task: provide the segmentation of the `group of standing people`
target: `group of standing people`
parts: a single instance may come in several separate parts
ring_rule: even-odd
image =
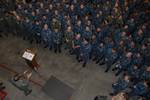
[[[7,27],[7,31],[13,33],[14,35],[21,36],[26,40],[27,40],[31,43],[34,41],[39,44],[42,44],[44,48],[49,48],[49,51],[53,49],[55,53],[59,52],[60,54],[62,51],[62,47],[66,49],[71,55],[75,55],[78,62],[83,62],[83,67],[85,67],[90,59],[99,65],[106,65],[106,69],[105,72],[107,72],[113,67],[111,71],[114,71],[116,76],[120,75],[122,73],[126,74],[114,84],[112,85],[113,89],[113,96],[128,88],[128,83],[133,83],[132,84],[132,92],[130,92],[130,96],[145,96],[146,93],[149,93],[149,88],[148,84],[150,80],[150,69],[149,71],[150,63],[150,48],[149,44],[150,40],[149,25],[149,18],[147,15],[147,10],[140,10],[137,5],[140,7],[141,4],[145,5],[145,9],[147,9],[147,0],[136,0],[132,1],[124,0],[87,0],[44,0],[41,2],[36,2],[33,0],[31,3],[18,3],[17,6],[16,11],[13,11],[14,16],[5,15],[8,17],[6,17],[1,29],[6,33],[6,25]],[[138,86],[147,91],[140,93]],[[133,80],[130,82],[129,77]],[[112,65],[115,65],[114,68]]]

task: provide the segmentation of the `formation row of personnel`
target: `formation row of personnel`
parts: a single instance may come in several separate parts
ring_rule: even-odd
[[[17,5],[16,11],[12,12],[15,17],[8,15],[2,20],[4,25],[0,25],[5,33],[14,33],[14,35],[21,36],[25,39],[30,41],[31,44],[35,39],[36,43],[40,43],[46,48],[47,46],[50,50],[54,49],[55,53],[61,52],[62,46],[69,51],[70,54],[75,55],[78,62],[83,61],[83,67],[85,67],[87,63],[91,58],[97,64],[101,65],[106,64],[106,68],[105,72],[107,72],[113,67],[112,70],[116,72],[115,75],[117,76],[125,72],[129,76],[130,76],[133,82],[128,81],[128,78],[123,78],[117,82],[117,86],[115,83],[113,87],[114,92],[111,94],[115,95],[123,90],[125,90],[127,86],[126,83],[133,83],[132,90],[136,89],[136,85],[139,85],[141,80],[144,85],[150,81],[150,73],[149,69],[150,61],[150,47],[148,43],[150,38],[149,29],[149,18],[147,15],[147,10],[143,11],[139,11],[139,9],[136,9],[137,5],[143,3],[142,0],[134,0],[131,4],[123,0],[118,0],[114,1],[110,0],[94,0],[94,2],[99,2],[98,4],[92,5],[82,0],[79,1],[75,0],[45,0],[42,2],[22,3]],[[144,95],[133,94],[139,96],[146,96]],[[131,96],[132,92],[128,92]],[[150,89],[147,86],[146,89]],[[138,93],[142,91],[136,91]],[[112,65],[115,65],[114,68]]]

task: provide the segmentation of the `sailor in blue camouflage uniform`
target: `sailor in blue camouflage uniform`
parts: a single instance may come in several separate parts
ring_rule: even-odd
[[[139,51],[142,56],[143,61],[141,62],[145,65],[149,65],[150,64],[149,60],[150,62],[149,55],[149,49],[147,44],[145,43],[143,43]]]
[[[59,29],[54,29],[53,34],[53,38],[54,48],[54,52],[57,53],[57,52],[61,53],[61,49],[62,41],[62,36],[63,36],[61,32],[60,33]]]
[[[75,15],[77,15],[76,12],[77,12],[76,9],[75,5],[73,4],[71,4],[69,9],[68,12],[69,15],[72,21],[72,24],[75,24],[76,18],[77,16]]]
[[[81,20],[78,20],[74,27],[73,31],[75,32],[73,33],[77,33],[81,34],[82,37],[83,31],[83,26]]]
[[[127,24],[128,28],[128,32],[133,33],[134,33],[135,29],[136,31],[135,21],[132,17],[130,20],[128,20],[126,24]]]
[[[99,64],[102,59],[104,58],[106,50],[105,45],[103,42],[100,42],[97,47],[97,53],[96,60],[96,64]]]
[[[150,94],[148,94],[149,89],[148,88],[148,82],[147,81],[143,81],[141,82],[140,82],[136,84],[132,87],[132,91],[129,93],[129,97],[135,96],[146,97]],[[146,98],[146,100],[147,100],[147,99]]]
[[[30,24],[30,29],[29,27],[30,31],[28,35],[28,39],[31,44],[32,44],[32,43],[34,40],[34,32],[33,28],[34,28],[35,21],[32,21],[31,19]]]
[[[48,26],[47,24],[44,24],[41,34],[41,36],[44,47],[45,48],[49,47],[49,49],[52,49],[52,44],[53,46],[52,39],[53,37],[52,32]]]
[[[141,79],[150,81],[150,66],[148,67],[146,67],[144,71],[143,69],[143,73],[141,73]]]
[[[133,36],[133,39],[137,45],[137,46],[141,45],[144,39],[144,34],[142,30],[140,29],[136,32],[138,33],[135,33],[131,36]]]
[[[50,3],[49,5],[49,9],[48,7],[49,11],[48,16],[51,22],[52,18],[53,10],[54,9],[53,4]]]
[[[122,40],[120,41],[119,42],[116,46],[118,54],[118,58],[122,58],[122,57],[124,53],[126,48],[124,44],[124,41]]]
[[[41,30],[42,32],[41,28],[40,23],[38,20],[36,20],[34,25],[33,28],[34,33],[34,37],[36,41],[36,43],[39,43],[37,44],[41,43]]]
[[[50,27],[50,23],[45,13],[42,17],[41,22],[41,26],[45,26],[43,25],[46,24]]]
[[[16,11],[17,16],[16,14],[16,24],[13,26],[15,26],[15,30],[16,30],[18,36],[23,36],[23,30],[22,32],[23,26],[23,21],[24,19],[22,15],[20,14],[22,13],[18,14],[17,13]]]
[[[127,47],[128,51],[135,53],[137,50],[135,43],[132,41],[128,42],[130,41],[126,42],[127,43]]]
[[[44,10],[44,5],[41,1],[38,6],[40,14],[43,15],[45,8]]]
[[[120,27],[116,26],[113,28],[117,29],[113,32],[113,39],[116,45],[120,45],[119,44],[121,40],[121,31]],[[119,42],[118,43],[118,41],[119,41]]]
[[[79,59],[80,55],[81,43],[81,35],[80,34],[76,34],[74,40],[73,38],[72,47],[72,54],[75,54],[76,58],[77,61],[81,60]]]
[[[86,5],[82,2],[79,4],[81,5],[77,5],[77,16],[78,14],[81,18],[87,13],[87,9]]]
[[[133,84],[138,83],[136,82],[140,81],[140,75],[141,71],[139,70],[141,70],[139,65],[134,64],[134,65],[129,66],[127,70],[128,75],[131,77],[131,80]]]
[[[114,48],[114,43],[111,38],[107,38],[109,37],[105,38],[105,49],[106,51],[104,56],[100,63],[100,65],[102,65],[106,63],[106,60],[110,53],[111,53],[113,46]]]
[[[107,67],[105,71],[106,72],[108,72],[111,67],[117,60],[118,56],[117,52],[115,48],[110,48],[112,49],[107,50],[107,52],[105,56],[105,60],[106,66]]]
[[[96,28],[99,27],[99,26],[102,22],[104,19],[104,17],[102,15],[102,11],[97,11],[96,14],[93,15],[92,23]]]
[[[115,71],[113,70],[118,70],[116,74],[115,75],[117,76],[121,73],[127,70],[130,65],[131,65],[132,57],[132,53],[130,52],[126,52],[124,56],[118,60],[118,61],[114,69],[111,70]]]
[[[30,20],[26,17],[23,23],[23,28],[24,26],[23,31],[23,38],[24,40],[29,39],[30,33],[31,35],[32,24]]]
[[[34,11],[32,11],[29,16],[29,18],[32,22],[33,21],[37,19],[36,12]]]
[[[90,60],[91,58],[94,62],[97,58],[98,53],[97,48],[98,44],[98,40],[95,34],[93,34],[92,37],[91,43],[91,47]]]
[[[98,35],[99,39],[99,40],[104,42],[105,37],[107,37],[109,33],[110,27],[108,26],[103,26],[101,29],[101,30]]]
[[[91,44],[89,43],[89,39],[88,38],[84,38],[82,44],[81,43],[80,55],[81,59],[83,62],[83,63],[82,67],[86,67],[86,65],[90,57],[91,49]]]
[[[86,25],[85,30],[82,35],[82,38],[87,38],[91,40],[92,34],[92,32],[88,26],[87,27]]]
[[[142,58],[141,54],[138,52],[133,55],[132,64],[137,64],[135,65],[141,66],[142,64],[143,59]]]
[[[118,79],[116,83],[112,84],[112,93],[109,94],[111,95],[115,95],[120,92],[124,91],[124,92],[128,91],[129,85],[130,87],[130,77],[128,75],[124,75],[124,76]]]

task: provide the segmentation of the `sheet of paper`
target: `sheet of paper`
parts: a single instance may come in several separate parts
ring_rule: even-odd
[[[22,57],[28,60],[32,61],[35,55],[32,53],[27,52],[25,51]]]

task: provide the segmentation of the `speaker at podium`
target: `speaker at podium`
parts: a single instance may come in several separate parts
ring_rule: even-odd
[[[33,50],[29,49],[26,49],[22,56],[25,60],[28,66],[34,69],[35,70],[39,70],[37,69],[41,66],[37,63],[36,58],[36,54]]]

